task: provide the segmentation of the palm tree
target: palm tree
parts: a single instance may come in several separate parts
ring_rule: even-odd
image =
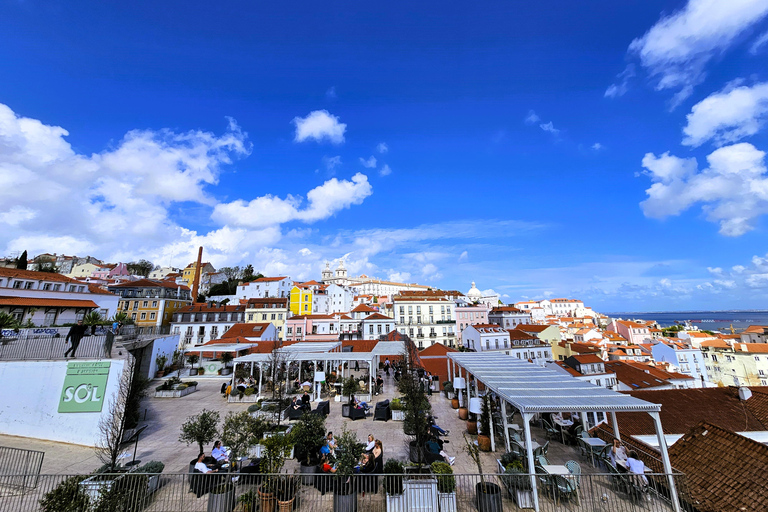
[[[91,326],[91,334],[94,335],[96,330],[96,327],[102,323],[103,319],[100,314],[96,311],[92,311],[85,315],[83,319],[83,323],[88,326]]]
[[[16,329],[19,327],[19,323],[17,319],[11,315],[4,312],[0,312],[0,339],[2,336],[2,329]]]

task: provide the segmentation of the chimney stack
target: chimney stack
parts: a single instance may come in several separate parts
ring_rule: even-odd
[[[195,274],[193,282],[192,291],[192,300],[194,304],[197,300],[199,282],[200,280],[201,266],[203,250],[202,245],[199,248],[198,256],[195,269]]]

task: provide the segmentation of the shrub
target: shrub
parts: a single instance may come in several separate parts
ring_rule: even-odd
[[[398,411],[403,409],[403,406],[401,401],[399,398],[395,398],[390,402],[390,406],[391,410],[396,410]]]
[[[453,471],[450,465],[444,462],[435,461],[431,465],[432,472],[437,475],[437,483],[438,491],[442,493],[450,493],[455,491],[456,485],[455,477],[453,475]]]
[[[188,388],[189,386],[186,384],[181,384],[176,387],[176,390],[183,390]]]
[[[163,463],[159,461],[151,461],[137,468],[136,473],[162,473],[165,467]]]
[[[247,408],[247,412],[252,413],[260,410],[261,408],[261,404],[259,403],[254,403]]]
[[[205,370],[202,366],[198,368],[198,374],[201,375],[205,374]]]
[[[198,384],[198,382],[196,381],[188,381],[184,383],[186,384],[186,385],[191,387],[192,386],[197,386]]]
[[[290,441],[295,447],[295,455],[297,459],[303,462],[307,465],[317,464],[317,458],[325,440],[325,418],[321,415],[317,414],[305,413],[294,426],[290,434]]]
[[[391,495],[398,495],[403,493],[403,486],[402,475],[404,471],[404,466],[401,461],[394,459],[388,459],[383,468],[383,471],[386,476],[384,478],[384,488],[386,492]]]
[[[252,388],[246,388],[244,392],[245,395],[248,396],[252,396],[254,393],[256,391]]]
[[[349,377],[344,380],[342,388],[342,396],[349,396],[354,394],[358,391],[359,387],[358,383],[353,377]]]
[[[39,502],[41,512],[82,512],[88,510],[90,498],[81,490],[80,484],[87,476],[73,476],[65,480],[52,490],[46,493]]]
[[[451,381],[444,381],[443,384],[443,390],[449,394],[453,392],[454,390],[453,386]]]

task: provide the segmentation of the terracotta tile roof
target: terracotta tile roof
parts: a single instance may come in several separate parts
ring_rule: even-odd
[[[526,313],[526,311],[521,310],[512,306],[504,306],[500,307],[495,307],[491,310],[490,314],[503,312],[518,313]]]
[[[668,385],[668,380],[659,378],[629,364],[625,361],[609,361],[605,363],[606,371],[615,373],[618,381],[633,389],[644,389]]]
[[[753,394],[746,402],[739,399],[737,387],[712,387],[704,388],[630,391],[624,393],[643,400],[662,405],[660,413],[663,429],[666,434],[683,434],[700,421],[705,420],[720,427],[735,431],[761,431],[768,430],[768,387],[749,387]],[[656,433],[653,421],[647,413],[629,413],[619,412],[616,416],[622,433],[630,435],[651,435]]]
[[[662,380],[671,379],[694,379],[691,377],[682,373],[666,371],[648,364],[633,361],[626,361],[625,363],[630,365],[653,376]]]
[[[552,326],[548,325],[530,324],[519,324],[516,328],[523,331],[531,333],[540,333]]]
[[[352,352],[371,352],[375,348],[378,343],[378,340],[342,340],[342,347],[352,347]]]
[[[332,315],[313,314],[311,315],[300,315],[294,316],[288,319],[288,321],[295,320],[309,319],[312,320],[331,320],[336,318]]]
[[[735,351],[739,352],[752,353],[768,353],[768,343],[734,343],[733,347]]]
[[[246,301],[248,308],[252,308],[256,309],[262,307],[266,305],[270,305],[277,304],[287,308],[289,300],[288,298],[279,298],[269,297],[267,298],[251,298]]]
[[[259,337],[263,334],[265,330],[271,323],[236,323],[222,335],[221,338],[250,337]]]
[[[91,300],[64,299],[25,297],[16,297],[0,296],[0,306],[40,307],[76,308],[98,308],[99,306]]]
[[[588,354],[584,355],[570,356],[581,364],[582,364],[605,363],[601,358],[594,354]]]
[[[583,375],[582,374],[573,368],[572,368],[562,361],[556,361],[557,365],[568,372],[570,374],[575,377],[579,377]]]
[[[630,321],[627,321],[619,320],[616,322],[630,328],[644,329],[648,329],[647,325],[642,324]]]
[[[19,279],[67,282],[77,282],[76,280],[57,273],[33,271],[12,268],[0,267],[0,277]]]
[[[668,450],[671,464],[686,475],[686,489],[689,494],[687,501],[691,502],[699,512],[724,512],[768,510],[768,488],[765,484],[765,476],[768,465],[768,447],[762,444],[708,422],[702,421],[691,429]]]
[[[250,282],[274,282],[283,280],[288,278],[285,276],[281,277],[265,277],[259,278]]]
[[[506,330],[509,334],[511,340],[529,340],[539,342],[538,338],[530,333],[517,329]]]
[[[373,313],[377,312],[376,310],[369,306],[365,304],[361,304],[350,311],[353,312],[368,312]]]
[[[94,294],[107,295],[111,295],[116,296],[116,295],[108,291],[107,289],[103,288],[99,285],[89,283],[87,284],[89,292],[89,293]]]
[[[420,351],[419,353],[421,357],[444,355],[450,352],[456,352],[457,350],[453,348],[444,345],[438,342]]]
[[[390,320],[394,322],[394,319],[391,318],[385,315],[378,313],[374,313],[365,318],[365,320]]]
[[[590,344],[580,343],[571,343],[569,348],[572,352],[576,352],[582,354],[597,353],[599,352],[599,348],[595,346]]]
[[[714,340],[709,340],[701,343],[700,347],[721,348],[730,348],[730,345],[724,341],[720,339],[712,339]]]
[[[768,330],[768,326],[756,325],[751,325],[746,329],[742,332],[744,333],[763,334]]]

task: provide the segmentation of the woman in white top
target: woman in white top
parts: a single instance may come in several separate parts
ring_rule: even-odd
[[[626,466],[627,454],[625,447],[621,443],[619,439],[614,438],[612,447],[609,453],[610,460],[614,467],[618,465]]]
[[[375,440],[373,435],[369,433],[368,438],[368,443],[365,449],[365,452],[370,453],[374,450],[375,446]]]
[[[630,472],[640,476],[642,480],[644,485],[648,485],[648,481],[644,474],[647,468],[643,462],[637,458],[637,453],[633,450],[629,452],[627,460],[627,465]]]

